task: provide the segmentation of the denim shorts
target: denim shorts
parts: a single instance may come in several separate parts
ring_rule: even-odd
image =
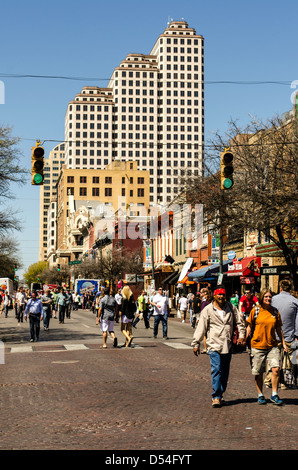
[[[280,362],[281,356],[280,351],[278,347],[273,347],[270,349],[263,349],[265,350],[251,348],[252,370],[252,375],[259,375],[266,372],[266,361],[267,361],[269,371],[273,368],[280,367]]]

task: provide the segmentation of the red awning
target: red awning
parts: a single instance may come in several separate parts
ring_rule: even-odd
[[[234,259],[233,264],[232,264],[228,266],[227,276],[242,276],[246,277],[256,276],[260,276],[261,257],[248,257],[244,258],[240,261]]]

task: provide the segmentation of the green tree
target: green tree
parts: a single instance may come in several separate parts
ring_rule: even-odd
[[[0,198],[1,202],[0,209],[0,276],[14,278],[15,271],[15,267],[22,268],[17,251],[18,245],[13,239],[12,232],[21,229],[20,218],[15,209],[13,211],[5,204],[12,200],[14,196],[11,190],[11,184],[23,185],[26,181],[24,176],[30,172],[19,165],[19,161],[21,155],[18,147],[19,139],[11,136],[11,128],[0,125]]]
[[[16,242],[10,237],[5,237],[0,240],[0,277],[8,277],[13,280],[15,273],[15,268],[20,269],[22,265],[19,260],[18,251],[18,246]]]
[[[0,126],[0,199],[2,202],[0,209],[0,235],[5,236],[10,230],[20,230],[21,226],[19,220],[21,219],[15,215],[16,211],[14,209],[14,216],[12,216],[12,212],[6,208],[3,207],[3,201],[10,201],[13,197],[11,190],[11,184],[15,183],[21,185],[25,183],[25,179],[24,176],[29,174],[29,170],[21,167],[19,163],[21,154],[18,147],[19,139],[11,136],[11,128]]]
[[[35,282],[45,283],[45,279],[43,275],[42,274],[44,270],[48,268],[48,263],[45,261],[40,261],[29,266],[27,270],[23,275],[24,279],[28,286]]]
[[[298,146],[296,122],[292,118],[286,121],[279,117],[275,117],[264,123],[253,119],[245,128],[241,128],[235,120],[231,120],[227,132],[223,135],[217,132],[206,146],[211,153],[205,156],[205,176],[188,178],[185,185],[184,201],[203,205],[205,214],[210,224],[215,228],[223,227],[226,233],[228,242],[235,237],[235,231],[240,236],[244,234],[246,230],[256,230],[265,235],[280,249],[291,274],[294,289],[298,291],[297,264],[298,250],[291,245],[290,241],[298,238]],[[220,153],[229,147],[234,155],[234,186],[229,190],[220,190]]]

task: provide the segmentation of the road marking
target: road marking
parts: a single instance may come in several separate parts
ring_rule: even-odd
[[[64,345],[65,349],[70,350],[75,350],[90,349],[87,347],[83,344],[66,344],[68,345]]]
[[[165,342],[164,344],[175,349],[192,349],[192,347],[184,344],[182,343],[173,343]]]
[[[84,324],[81,325],[87,328],[92,328],[88,325]]]
[[[21,352],[30,352],[32,351],[32,347],[30,346],[18,346],[16,347],[12,347],[10,352],[14,353]]]
[[[68,361],[52,361],[52,364],[66,364],[77,363],[80,361],[76,360],[70,361],[72,360]]]
[[[36,344],[34,350],[31,345],[17,346],[13,346],[10,348],[10,352],[13,353],[38,352],[41,353],[60,352],[60,353],[64,350],[72,351],[79,350],[90,350],[89,345],[81,344],[62,344],[60,349],[39,349]],[[188,345],[181,343],[165,342],[163,343],[159,343],[174,349],[192,349],[192,347]],[[121,346],[115,349],[144,349],[144,347],[136,343],[132,343],[132,347],[128,348]],[[46,347],[46,345],[44,344],[41,346]]]

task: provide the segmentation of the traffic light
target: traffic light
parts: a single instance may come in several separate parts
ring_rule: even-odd
[[[234,184],[233,177],[234,170],[233,163],[234,158],[233,154],[229,151],[225,150],[226,151],[221,153],[221,188],[224,189],[230,189],[233,185]]]
[[[35,147],[32,147],[31,160],[31,184],[34,185],[43,185],[44,183],[44,148],[39,146],[38,142]]]
[[[60,264],[57,264],[57,271],[60,272]]]

